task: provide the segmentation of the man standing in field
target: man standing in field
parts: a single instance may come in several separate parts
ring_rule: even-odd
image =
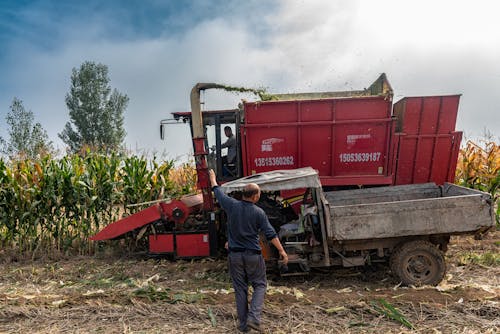
[[[246,185],[243,191],[243,197],[241,201],[228,196],[222,192],[218,186],[214,171],[210,170],[209,175],[212,188],[218,201],[227,214],[228,246],[229,253],[228,258],[229,271],[235,293],[236,305],[239,322],[239,331],[246,332],[250,328],[261,332],[261,316],[267,285],[265,263],[261,251],[259,240],[259,232],[263,232],[266,237],[278,250],[284,264],[288,263],[288,257],[281,244],[274,229],[271,225],[264,211],[254,204],[260,199],[260,188],[254,183]],[[252,285],[254,291],[249,308],[248,303],[248,283]]]

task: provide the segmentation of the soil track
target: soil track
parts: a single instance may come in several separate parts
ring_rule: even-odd
[[[13,333],[23,332],[38,333],[189,333],[193,332],[214,333],[235,333],[236,320],[234,297],[224,261],[207,259],[189,262],[117,257],[84,257],[55,261],[16,262],[4,255],[0,279],[0,332]],[[296,277],[270,281],[265,307],[263,325],[268,333],[500,333],[500,231],[495,231],[479,241],[469,237],[454,238],[447,254],[448,271],[446,280],[437,287],[401,287],[385,266],[354,270],[342,269],[319,271],[305,277]],[[392,306],[400,312],[399,321],[390,318],[390,314],[394,314]]]

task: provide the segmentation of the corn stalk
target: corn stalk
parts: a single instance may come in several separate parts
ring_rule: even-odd
[[[491,194],[496,206],[496,216],[497,226],[500,226],[500,210],[498,206],[499,202],[500,172],[500,145],[492,141],[484,141],[480,144],[468,141],[464,147],[460,150],[457,167],[455,182],[463,186],[476,189],[487,192]]]
[[[89,254],[94,252],[94,243],[89,243],[88,238],[106,225],[120,218],[122,213],[133,213],[142,207],[127,208],[127,204],[145,202],[161,198],[174,197],[193,191],[195,184],[192,174],[193,169],[189,164],[174,169],[174,161],[159,162],[135,156],[127,157],[116,154],[91,153],[84,156],[76,155],[69,155],[59,159],[48,157],[35,161],[27,159],[8,163],[0,159],[0,245],[2,249],[11,248],[27,254],[77,253]],[[186,175],[173,181],[171,175]]]

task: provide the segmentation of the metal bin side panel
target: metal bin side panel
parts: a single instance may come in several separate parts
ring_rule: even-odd
[[[409,135],[398,133],[394,137],[398,144],[396,149],[398,150],[395,175],[395,185],[413,184],[431,182],[441,185],[445,182],[453,182],[455,176],[455,172],[462,132],[454,132],[449,134],[433,135]]]
[[[455,130],[460,95],[443,96],[406,97],[394,104],[393,114],[396,119],[396,133],[394,139],[394,147],[397,159],[395,163],[395,185],[431,182],[442,184],[446,182],[453,182],[460,143],[462,133]]]
[[[375,184],[384,185],[392,183],[392,176],[389,172],[390,144],[394,129],[391,115],[392,101],[383,97],[337,98],[310,100],[278,101],[244,103],[245,122],[242,126],[242,145],[244,154],[243,169],[246,175],[280,169],[290,169],[310,166],[318,171],[323,185],[346,185]]]
[[[457,117],[460,95],[449,95],[445,96],[435,96],[405,97],[394,104],[394,115],[397,119],[397,130],[395,131],[411,135],[415,135],[446,134],[455,131],[455,126]]]
[[[342,206],[364,204],[369,204],[387,202],[393,202],[441,197],[441,188],[433,183],[424,183],[426,184],[407,185],[403,185],[387,187],[378,187],[352,190],[330,191],[325,193],[325,197],[331,206]]]
[[[483,201],[480,195],[468,195],[463,196],[391,202],[372,204],[341,206],[334,206],[330,207],[332,238],[336,240],[348,240],[371,239],[401,237],[416,235],[447,234],[455,234],[465,232],[472,232],[491,225],[490,205]]]

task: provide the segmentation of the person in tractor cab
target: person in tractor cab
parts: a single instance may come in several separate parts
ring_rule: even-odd
[[[239,330],[246,333],[250,328],[261,332],[261,315],[267,286],[265,262],[260,249],[259,234],[261,231],[265,236],[277,249],[284,265],[288,264],[288,257],[279,240],[264,211],[255,204],[260,198],[260,189],[258,185],[253,183],[246,185],[243,192],[241,201],[224,194],[217,184],[216,176],[214,170],[209,170],[209,177],[216,199],[227,214],[228,260],[229,271],[235,293],[236,305],[239,322]],[[253,286],[253,293],[249,308],[248,303],[248,284]]]
[[[237,147],[236,139],[234,135],[230,126],[224,126],[224,132],[227,138],[226,142],[221,145],[221,148],[227,148],[227,155],[222,157],[224,177],[234,173],[234,165],[236,161],[236,145]]]

